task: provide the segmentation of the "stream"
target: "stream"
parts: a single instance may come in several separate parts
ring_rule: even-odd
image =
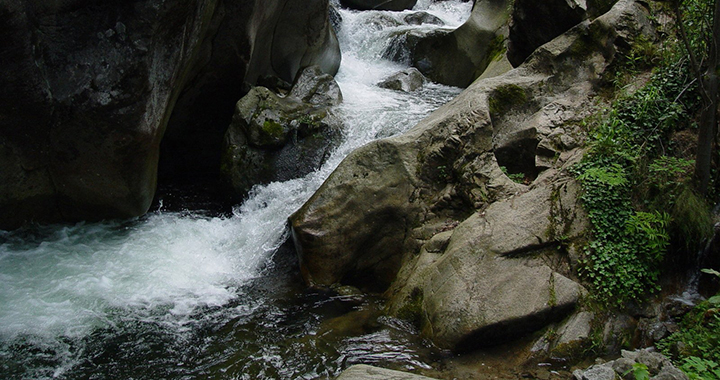
[[[383,301],[373,297],[308,290],[300,280],[293,248],[287,244],[287,220],[315,191],[349,152],[373,140],[402,133],[459,93],[460,89],[430,83],[412,94],[377,88],[378,81],[407,67],[381,58],[393,34],[411,29],[430,30],[437,25],[409,25],[402,21],[407,12],[355,12],[341,9],[342,23],[339,37],[344,58],[337,77],[345,102],[336,110],[345,121],[344,140],[323,167],[303,178],[255,187],[246,200],[228,215],[195,208],[177,212],[165,210],[161,204],[147,215],[132,220],[29,227],[0,235],[0,379],[298,379],[333,378],[349,365],[363,363],[408,370],[428,369],[444,354],[420,338],[412,326],[393,318],[377,317]],[[420,0],[414,10],[424,10],[444,20],[446,29],[456,28],[469,16],[472,2]]]

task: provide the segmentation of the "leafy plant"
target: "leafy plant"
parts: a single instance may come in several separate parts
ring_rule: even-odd
[[[684,359],[680,367],[681,370],[686,373],[691,380],[716,380],[720,379],[720,366],[716,362],[693,356]]]
[[[649,380],[650,374],[647,365],[640,363],[634,363],[631,369],[626,372],[624,376],[632,372],[634,380]]]

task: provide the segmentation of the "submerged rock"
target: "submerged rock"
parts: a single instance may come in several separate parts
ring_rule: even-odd
[[[340,121],[331,114],[329,108],[340,103],[343,99],[339,87],[332,76],[322,73],[319,67],[312,66],[302,71],[287,97],[281,97],[265,87],[255,87],[244,97],[237,102],[235,114],[225,136],[224,153],[221,171],[237,195],[244,195],[254,185],[287,180],[305,175],[319,167],[329,155],[336,142],[340,132]]]

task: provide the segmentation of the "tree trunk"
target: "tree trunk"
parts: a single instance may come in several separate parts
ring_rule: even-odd
[[[696,157],[695,175],[697,191],[703,195],[707,194],[710,178],[710,172],[712,160],[712,152],[713,142],[717,125],[716,118],[718,107],[718,77],[720,45],[720,0],[715,0],[712,35],[710,41],[710,50],[708,58],[708,68],[702,76],[700,67],[695,68],[699,78],[700,89],[703,107],[699,123],[698,140],[698,145]]]

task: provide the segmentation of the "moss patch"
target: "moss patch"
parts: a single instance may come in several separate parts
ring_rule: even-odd
[[[422,290],[418,288],[414,288],[409,297],[407,301],[398,311],[396,316],[401,319],[406,320],[412,323],[417,327],[420,327],[422,322],[422,316],[424,295]]]
[[[527,95],[524,89],[514,84],[510,84],[501,86],[495,89],[492,93],[489,100],[489,109],[491,114],[494,115],[499,116],[507,112],[515,106],[524,104],[527,100]]]

